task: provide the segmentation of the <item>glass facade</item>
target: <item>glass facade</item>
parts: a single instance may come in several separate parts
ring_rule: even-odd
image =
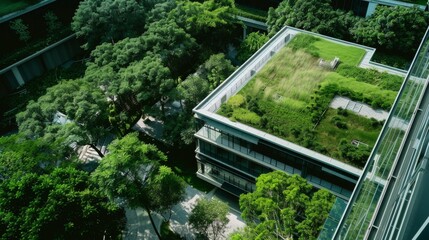
[[[429,42],[426,34],[401,89],[393,106],[389,117],[385,124],[362,175],[352,196],[335,235],[336,239],[363,239],[368,237],[368,231],[371,227],[371,222],[380,200],[386,190],[386,187],[392,177],[392,172],[399,156],[398,154],[402,149],[409,133],[409,129],[418,111],[418,105],[421,100],[423,91],[428,77],[429,55]]]
[[[252,183],[261,174],[277,170],[281,170],[291,174],[298,174],[305,178],[316,187],[329,189],[338,196],[347,199],[351,196],[351,191],[354,187],[357,177],[341,171],[337,169],[331,169],[319,162],[314,161],[298,154],[260,139],[256,144],[233,135],[225,132],[205,123],[196,134],[198,141],[197,155],[201,163],[219,166],[227,171],[236,170],[252,178]],[[250,188],[245,185],[239,187],[243,189]]]

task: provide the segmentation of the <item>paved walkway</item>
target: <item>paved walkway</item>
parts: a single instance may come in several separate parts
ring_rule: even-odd
[[[353,101],[350,99],[345,97],[339,96],[335,96],[331,102],[329,106],[332,108],[336,109],[341,108],[349,110],[354,112],[359,115],[369,118],[373,118],[379,121],[381,121],[386,120],[389,114],[387,111],[381,110],[380,109],[376,110],[375,110],[370,106],[366,104],[359,102]]]
[[[213,197],[225,201],[224,193],[220,192],[218,193],[216,188],[207,194],[204,193],[192,187],[188,186],[186,189],[187,196],[183,202],[174,206],[170,223],[170,227],[174,232],[179,234],[186,239],[194,239],[195,236],[193,235],[187,222],[190,213],[199,198],[204,197],[212,198]],[[140,208],[138,209],[126,209],[127,225],[127,230],[124,235],[124,239],[128,240],[151,239],[156,240],[157,238],[146,212]],[[229,222],[224,233],[224,237],[219,239],[225,239],[228,235],[236,230],[245,226],[239,212],[234,208],[235,204],[234,203],[228,215]],[[153,215],[155,223],[159,230],[162,220],[162,216],[153,212]]]

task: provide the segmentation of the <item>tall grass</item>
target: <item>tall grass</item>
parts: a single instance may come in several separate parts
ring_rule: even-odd
[[[305,103],[309,102],[313,93],[321,82],[327,76],[328,72],[318,66],[316,59],[301,50],[294,52],[289,48],[284,48],[274,56],[254,78],[255,83],[250,90],[251,94],[255,95],[263,89],[264,98],[272,100],[290,99],[296,101],[301,101]]]
[[[344,139],[349,143],[353,140],[358,140],[372,146],[381,128],[380,124],[373,120],[350,113],[346,116],[341,115],[337,110],[327,109],[331,98],[336,94],[350,97],[355,100],[364,102],[380,107],[389,108],[396,95],[396,86],[399,81],[394,80],[395,84],[385,82],[393,79],[389,76],[372,73],[366,73],[355,70],[358,67],[340,68],[341,64],[351,66],[356,66],[365,54],[364,50],[357,48],[335,43],[308,35],[297,35],[288,46],[280,50],[254,77],[238,94],[221,107],[220,114],[228,117],[232,120],[241,122],[330,156],[350,163],[341,153],[340,139]],[[338,72],[319,67],[318,61],[320,57],[330,61],[335,57],[340,57],[340,65]],[[361,166],[361,162],[352,164]],[[377,79],[365,80],[369,77]],[[363,69],[360,71],[371,71]]]

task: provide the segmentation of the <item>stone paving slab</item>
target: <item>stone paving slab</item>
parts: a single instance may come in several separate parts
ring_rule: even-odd
[[[335,96],[331,102],[329,106],[332,108],[336,109],[340,108],[347,109],[354,112],[359,115],[362,116],[369,118],[373,118],[379,121],[381,121],[386,120],[389,114],[387,111],[381,110],[379,109],[375,110],[370,106],[366,104],[359,102],[353,101],[350,99],[345,97],[339,96]]]

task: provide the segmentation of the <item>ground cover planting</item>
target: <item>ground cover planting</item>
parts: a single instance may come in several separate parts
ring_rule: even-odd
[[[246,124],[327,155],[362,168],[381,129],[383,123],[376,120],[360,116],[349,110],[338,109],[330,109],[329,105],[334,96],[343,96],[369,105],[376,109],[389,110],[402,83],[401,77],[379,72],[375,70],[363,69],[357,66],[365,54],[365,50],[355,47],[336,43],[309,35],[299,34],[286,46],[277,53],[273,57],[242,90],[222,105],[218,113],[232,120]],[[332,61],[337,56],[341,62],[335,70],[319,67],[319,60]]]

